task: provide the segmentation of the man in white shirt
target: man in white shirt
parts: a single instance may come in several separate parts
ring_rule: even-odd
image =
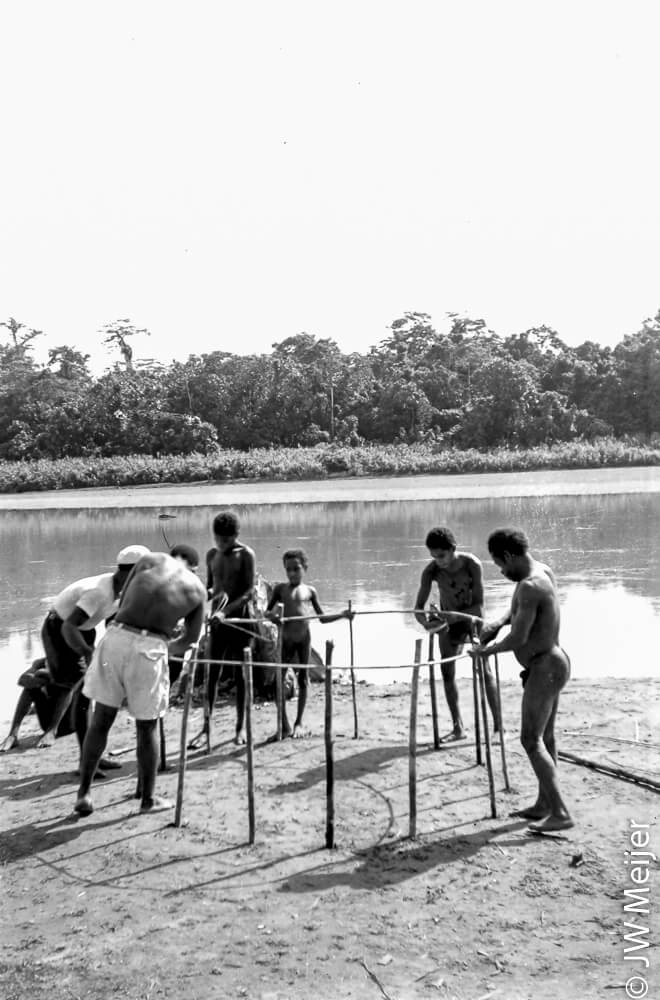
[[[141,545],[132,545],[124,548],[117,554],[117,571],[75,581],[58,594],[42,626],[41,634],[48,668],[43,669],[43,660],[38,660],[18,681],[25,688],[18,701],[8,736],[0,746],[0,754],[18,746],[18,731],[23,720],[33,703],[44,732],[38,747],[50,747],[58,735],[66,735],[75,728],[81,749],[87,727],[87,711],[90,701],[81,693],[82,681],[93,654],[97,626],[115,614],[123,586],[134,565],[149,549]],[[113,762],[104,760],[101,765],[116,766]]]

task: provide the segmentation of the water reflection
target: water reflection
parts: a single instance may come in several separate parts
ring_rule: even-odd
[[[310,559],[308,581],[317,585],[323,606],[338,610],[351,599],[356,609],[411,607],[427,553],[423,543],[428,528],[444,522],[452,527],[461,545],[484,560],[487,612],[495,614],[508,605],[512,588],[491,563],[485,546],[488,533],[499,525],[517,525],[528,532],[536,554],[553,567],[559,582],[563,616],[562,640],[572,657],[575,676],[646,676],[653,671],[646,652],[660,641],[660,509],[655,494],[633,494],[475,500],[300,503],[240,506],[243,538],[255,549],[260,570],[271,580],[283,579],[281,555],[289,546],[304,546]],[[160,508],[83,511],[4,511],[0,524],[4,571],[0,587],[1,715],[6,720],[16,695],[15,680],[27,661],[40,653],[39,628],[51,597],[70,581],[112,568],[117,551],[126,543],[139,542],[155,549],[164,549],[163,526],[169,542],[187,541],[204,553],[211,543],[210,525],[217,508],[167,508],[176,518],[160,522]],[[355,661],[366,664],[411,663],[414,639],[424,634],[407,615],[367,615],[355,621]],[[348,626],[345,622],[313,628],[315,645],[322,651],[326,637],[335,639],[335,663],[348,663]],[[516,665],[503,663],[506,673],[513,673]]]

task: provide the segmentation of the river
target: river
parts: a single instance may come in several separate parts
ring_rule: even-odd
[[[481,480],[462,489],[469,494],[476,488],[498,492],[489,477],[413,477],[403,480],[375,480],[368,499],[349,498],[354,487],[364,495],[364,480],[336,480],[312,484],[259,484],[254,492],[231,497],[242,521],[241,537],[256,550],[259,570],[270,580],[283,579],[281,555],[289,547],[304,547],[309,557],[308,581],[317,586],[323,609],[335,611],[351,602],[357,612],[381,609],[389,613],[358,616],[354,623],[355,662],[359,665],[389,667],[412,662],[415,639],[425,635],[410,616],[398,612],[412,607],[421,571],[428,557],[423,541],[430,526],[449,524],[462,547],[483,560],[487,615],[498,615],[508,604],[512,589],[489,560],[485,539],[494,527],[514,524],[529,533],[535,555],[552,566],[558,579],[562,612],[562,643],[572,657],[574,677],[649,676],[655,673],[655,650],[660,642],[660,476],[653,470],[600,470],[597,478],[581,472],[562,473],[565,493],[530,494],[530,485],[516,474],[500,478],[500,496],[446,496],[447,482],[461,494],[459,479]],[[207,505],[163,503],[170,490],[144,490],[140,497],[151,502],[137,506],[93,506],[90,490],[58,494],[71,508],[5,509],[0,525],[4,570],[0,591],[1,624],[0,722],[9,719],[17,691],[15,680],[32,658],[41,654],[39,627],[53,595],[74,579],[111,569],[116,552],[125,544],[139,542],[157,550],[178,541],[194,544],[202,556],[211,543],[210,527],[213,515],[227,502],[226,487],[214,487],[224,496]],[[349,664],[348,624],[344,621],[326,626],[313,624],[314,645],[322,653],[327,637],[335,641],[334,663]],[[404,680],[410,672],[382,669],[357,674],[369,681]],[[516,663],[510,655],[501,657],[502,676],[517,676]],[[189,496],[199,487],[177,487]],[[394,490],[405,494],[404,498],[388,498]],[[458,672],[468,672],[469,665],[463,661]]]

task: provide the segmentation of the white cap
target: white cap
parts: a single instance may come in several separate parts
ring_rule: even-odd
[[[117,555],[116,562],[118,566],[131,566],[135,564],[145,555],[149,554],[150,550],[146,547],[142,545],[131,545],[122,549]]]

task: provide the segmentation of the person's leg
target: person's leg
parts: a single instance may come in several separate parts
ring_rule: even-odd
[[[9,733],[5,739],[0,745],[0,753],[5,753],[17,746],[19,742],[18,737],[21,724],[28,713],[31,707],[33,701],[31,691],[24,689],[19,696],[11,723]]]
[[[297,657],[302,669],[296,670],[296,674],[298,685],[298,702],[296,719],[294,724],[293,739],[301,738],[304,734],[302,727],[303,716],[307,702],[309,686],[309,673],[306,668],[311,659],[311,635],[308,635],[305,640],[298,644]]]
[[[241,666],[235,666],[236,698],[236,729],[234,742],[238,745],[242,745],[246,743],[246,736],[244,727],[245,715],[245,710],[246,690],[244,674]]]
[[[568,668],[565,660],[551,653],[543,655],[534,661],[523,693],[521,742],[527,754],[539,784],[536,802],[528,808],[518,813],[526,818],[541,820],[533,828],[542,831],[550,831],[571,828],[573,822],[559,790],[557,768],[552,752],[554,748],[554,720],[556,716],[559,693],[567,680]],[[545,740],[549,726],[552,731],[549,735],[550,751]]]
[[[202,729],[188,742],[188,749],[202,749],[206,744],[207,737],[210,731],[210,721],[216,698],[218,682],[222,669],[221,661],[225,656],[222,625],[214,618],[210,625],[205,653],[207,658],[211,661],[208,665],[206,696],[209,711],[203,722]],[[195,680],[194,676],[188,680],[195,686]]]
[[[141,812],[151,812],[169,808],[173,805],[169,800],[154,795],[159,755],[158,732],[158,719],[152,720],[136,720],[137,740],[138,785],[141,791]]]
[[[82,750],[81,771],[81,780],[74,809],[81,815],[88,815],[94,810],[89,793],[94,776],[106,745],[109,731],[116,718],[118,709],[103,704],[97,701],[91,723],[88,728],[85,736]]]
[[[498,696],[497,687],[494,669],[491,665],[490,658],[486,657],[482,661],[484,667],[483,672],[487,700],[493,717],[494,731],[496,734],[502,730],[502,723],[500,717],[500,707],[498,701]]]
[[[454,661],[447,663],[441,663],[441,669],[446,700],[451,714],[453,730],[448,739],[462,739],[466,736],[460,711],[458,690],[455,677],[456,673],[456,665]],[[446,631],[438,633],[439,641],[440,658],[445,659],[457,656],[457,648],[451,641]]]

